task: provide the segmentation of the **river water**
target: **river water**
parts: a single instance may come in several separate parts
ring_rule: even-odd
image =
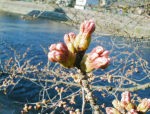
[[[63,41],[63,37],[65,33],[73,32],[77,33],[79,31],[73,27],[66,25],[62,23],[53,21],[40,19],[34,20],[24,20],[19,17],[21,16],[7,14],[3,13],[0,13],[0,60],[5,60],[8,58],[5,56],[3,56],[3,53],[10,53],[8,52],[7,51],[7,46],[13,48],[17,51],[21,53],[23,53],[26,49],[30,47],[30,50],[29,57],[34,57],[32,56],[38,55],[39,56],[36,62],[43,61],[46,65],[47,61],[47,55],[46,57],[41,46],[47,49],[50,44]],[[133,39],[111,36],[98,36],[94,33],[91,45],[88,50],[89,51],[94,47],[97,45],[101,45],[103,46],[111,52],[110,56],[113,58],[114,56],[120,60],[126,60],[127,56],[129,59],[128,60],[134,59],[137,60],[142,57],[148,64],[145,69],[149,71],[144,72],[142,68],[138,67],[140,71],[139,75],[139,79],[140,77],[149,75],[150,59],[150,39]],[[33,89],[35,89],[33,85],[28,85],[28,82],[21,82],[25,85],[26,85],[24,90],[17,90],[13,92],[8,95],[4,95],[3,93],[0,93],[0,114],[17,114],[16,110],[21,108],[17,105],[12,105],[14,101],[18,101],[23,99],[27,97],[28,96],[32,97],[35,96],[37,88],[34,92]],[[146,92],[140,91],[136,92],[143,97],[149,97],[150,95],[150,89],[146,89]],[[114,59],[113,60],[113,62],[108,69],[108,71],[114,69],[116,65],[121,63]],[[150,82],[150,77],[149,77],[144,80],[140,84]],[[98,71],[94,72],[98,75],[100,75]],[[122,75],[126,73],[121,71]],[[115,73],[120,75],[120,73],[114,72],[115,75]],[[131,53],[134,55],[128,56]],[[107,83],[102,83],[100,82],[102,85]],[[13,53],[12,56],[14,56]],[[120,67],[122,67],[121,64]],[[138,74],[133,74],[136,75]]]

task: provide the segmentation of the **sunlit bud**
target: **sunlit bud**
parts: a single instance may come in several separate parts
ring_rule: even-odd
[[[43,98],[42,103],[42,104],[46,104],[47,103],[45,98],[44,100]]]
[[[64,40],[67,46],[69,51],[73,53],[75,53],[74,43],[76,36],[73,32],[68,33],[70,34],[65,34],[64,36]]]
[[[69,111],[69,114],[75,114],[77,113],[73,111]]]
[[[74,65],[76,58],[76,54],[69,52],[67,60],[61,63],[64,67],[69,68],[70,68],[74,67]]]
[[[23,109],[24,112],[28,112],[28,107],[26,103]]]
[[[28,110],[31,110],[32,108],[31,104],[29,107],[28,105]]]
[[[33,107],[37,110],[41,109],[41,104],[40,103],[36,103],[35,107]]]
[[[65,107],[66,106],[66,102],[60,101],[58,105],[59,107],[63,107],[64,106]]]
[[[115,109],[116,108],[118,111],[123,112],[124,112],[124,109],[121,105],[120,101],[119,101],[115,99],[115,100],[112,101],[112,103]]]
[[[57,43],[59,44],[52,44],[49,49],[50,51],[48,54],[48,59],[52,62],[61,62],[66,61],[66,60],[68,56],[68,49],[66,45],[62,43]]]
[[[92,20],[86,20],[88,21],[83,21],[85,22],[81,23],[80,28],[80,32],[84,33],[91,34],[95,31],[95,22]]]
[[[110,84],[113,78],[112,75],[107,75],[107,79]]]
[[[76,37],[74,44],[74,46],[77,52],[80,51],[84,51],[88,48],[91,41],[91,36],[90,36],[86,34],[78,34]]]
[[[80,83],[81,79],[80,79],[79,75],[72,75],[72,77],[76,83]]]
[[[126,110],[129,111],[132,109],[135,109],[135,105],[134,104],[130,102],[131,103],[128,103],[125,107]]]
[[[57,91],[60,89],[56,86],[55,89]]]
[[[59,44],[52,44],[49,49],[51,51],[48,53],[48,57],[49,61],[54,62],[58,62],[65,67],[70,68],[74,66],[75,58],[76,58],[75,54],[74,54],[70,52],[69,51],[66,45],[62,43],[57,43]]]
[[[80,66],[81,64],[81,70],[85,72],[91,72],[93,70],[101,68],[103,69],[107,67],[108,66],[110,62],[110,58],[108,57],[109,53],[106,49],[106,52],[103,47],[99,46],[98,46],[92,50],[91,53],[90,53],[86,55],[85,54],[82,60]]]
[[[124,107],[128,105],[127,104],[131,102],[131,93],[127,91],[126,91],[122,93],[121,98],[122,96],[121,101],[122,105],[124,105]]]
[[[127,111],[127,114],[138,114],[138,113],[135,109],[131,109],[128,113]]]
[[[91,34],[94,32],[95,28],[95,24],[93,20],[88,20],[90,21],[86,21],[81,24],[80,29],[80,33],[76,36],[74,44],[75,49],[78,51],[84,51],[88,48],[91,41]]]
[[[141,103],[138,105],[137,110],[141,112],[147,112],[150,108],[150,99],[144,98],[146,99],[143,99]]]
[[[61,87],[60,91],[61,93],[64,92],[64,87]]]
[[[121,114],[117,109],[110,107],[106,107],[106,114]]]
[[[72,96],[70,100],[70,104],[75,104],[76,103],[75,100],[75,96]]]
[[[75,110],[76,114],[81,114],[79,109],[77,109]]]

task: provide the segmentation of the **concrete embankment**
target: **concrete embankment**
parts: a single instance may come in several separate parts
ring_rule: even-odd
[[[124,14],[117,14],[106,12],[95,11],[89,10],[78,10],[73,8],[61,7],[56,6],[58,5],[50,4],[35,3],[29,2],[17,1],[1,0],[0,3],[0,10],[8,12],[20,14],[24,15],[28,15],[32,14],[32,16],[44,17],[45,18],[63,21],[65,21],[65,23],[71,24],[77,26],[83,21],[89,19],[94,19],[96,23],[96,33],[103,35],[104,34],[109,34],[119,36],[131,37],[140,38],[150,38],[150,18],[147,16],[136,15],[130,14],[122,15]]]

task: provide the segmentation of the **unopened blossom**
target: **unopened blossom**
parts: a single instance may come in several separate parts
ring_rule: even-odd
[[[122,93],[121,98],[121,102],[124,107],[128,105],[131,101],[131,93],[127,91],[126,91]]]
[[[126,113],[128,114],[138,114],[138,113],[135,109],[131,109],[131,110]]]
[[[92,34],[95,30],[95,24],[93,20],[88,20],[84,21],[82,24],[81,22],[80,28],[80,32],[83,33]]]
[[[71,53],[69,51],[67,47],[64,43],[60,43],[56,44],[52,44],[49,49],[51,51],[48,53],[48,57],[49,61],[54,62],[58,62],[64,66],[65,67],[69,68],[73,67],[75,60],[75,55],[74,55]]]
[[[110,107],[106,107],[106,114],[121,114],[117,109]]]
[[[141,103],[138,105],[137,110],[144,113],[144,112],[148,112],[146,111],[150,110],[150,99],[144,98],[146,99],[143,99]]]
[[[73,32],[68,33],[70,34],[65,34],[64,36],[64,40],[67,46],[69,51],[73,53],[75,53],[74,43],[76,36]]]
[[[74,46],[77,51],[84,51],[88,48],[91,41],[91,35],[95,30],[95,24],[93,20],[87,20],[89,21],[85,21],[81,24],[80,29],[80,31],[78,35],[77,35],[75,39]]]
[[[52,62],[62,62],[67,60],[68,54],[68,49],[66,45],[62,43],[57,43],[59,44],[52,44],[49,48],[50,52],[48,54],[48,59]]]
[[[110,63],[109,52],[102,47],[100,46],[98,46],[92,50],[93,51],[88,54],[86,56],[85,54],[81,62],[80,67],[81,65],[81,70],[85,72],[91,72],[93,70],[101,68],[103,69],[107,67],[109,64]]]
[[[112,101],[113,107],[115,108],[122,113],[126,112],[125,111],[123,107],[121,106],[121,102],[120,101],[115,99],[115,100]]]
[[[130,109],[135,109],[137,107],[131,102],[126,105],[124,105],[124,108],[128,111],[132,110]]]

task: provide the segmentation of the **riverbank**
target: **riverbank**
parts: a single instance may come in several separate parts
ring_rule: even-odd
[[[96,33],[100,35],[112,35],[129,37],[140,38],[150,38],[150,18],[146,16],[130,14],[119,14],[107,12],[98,11],[88,10],[78,10],[73,8],[61,7],[58,6],[53,4],[46,4],[29,2],[17,1],[1,0],[0,3],[0,10],[3,11],[7,12],[20,14],[24,17],[27,15],[32,14],[33,18],[38,17],[42,17],[55,20],[55,19],[61,21],[61,22],[69,24],[73,26],[79,26],[79,24],[83,21],[87,19],[94,19],[96,23]],[[36,12],[34,15],[34,11],[39,11],[39,13]],[[52,17],[54,18],[49,18]]]

